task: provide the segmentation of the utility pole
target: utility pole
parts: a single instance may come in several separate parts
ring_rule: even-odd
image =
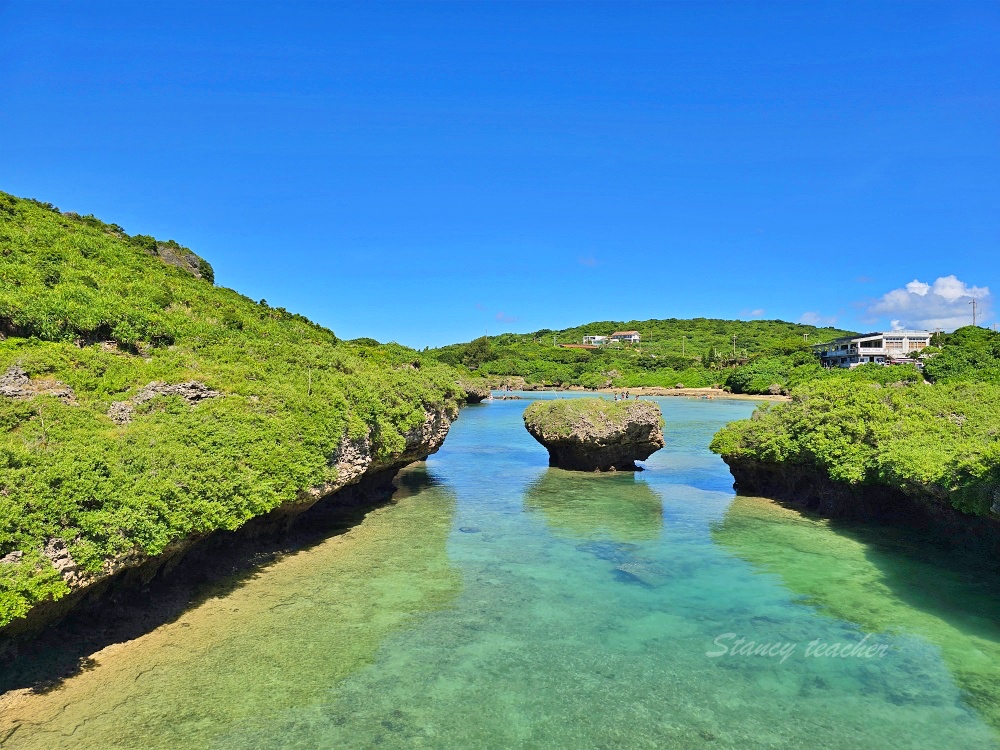
[[[736,350],[737,334],[733,334],[733,353],[734,359],[736,356]]]
[[[682,336],[682,355],[685,355],[686,351],[685,352],[686,346],[686,336]]]
[[[553,346],[555,349],[557,345],[556,342],[556,336],[554,333],[553,338]]]
[[[977,317],[977,300],[973,298],[970,302],[972,309],[972,325],[976,327]]]

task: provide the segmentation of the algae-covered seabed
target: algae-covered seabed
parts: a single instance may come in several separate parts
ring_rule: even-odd
[[[12,696],[1,706],[4,728],[20,727],[1,744],[5,748],[365,748],[369,747],[736,748],[984,748],[997,746],[998,607],[995,583],[945,557],[926,556],[898,534],[831,526],[760,500],[733,497],[726,467],[706,450],[710,435],[723,423],[749,414],[752,403],[663,400],[669,447],[652,457],[642,475],[579,475],[546,468],[547,453],[525,433],[520,417],[525,401],[497,402],[466,409],[443,450],[414,473],[397,503],[377,510],[350,532],[280,560],[142,638],[95,654],[95,666],[45,694]],[[743,655],[709,658],[715,638],[728,633],[762,642],[799,644],[787,659]],[[870,632],[869,641],[890,647],[883,658],[815,658],[802,654],[809,641],[857,642]]]

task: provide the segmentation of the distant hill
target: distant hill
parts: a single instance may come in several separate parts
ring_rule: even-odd
[[[561,330],[542,330],[522,335],[522,338],[538,339],[554,335],[559,343],[580,343],[584,335],[608,335],[616,331],[635,330],[641,334],[643,346],[657,346],[680,354],[682,346],[681,338],[688,337],[684,347],[687,353],[700,352],[710,347],[732,350],[732,335],[737,334],[737,350],[746,350],[750,353],[760,352],[770,347],[786,348],[790,341],[805,341],[813,344],[851,333],[842,329],[824,328],[778,320],[734,320],[703,318],[682,319],[671,318],[639,321],[599,321]]]
[[[808,352],[810,344],[820,343],[852,332],[834,328],[824,328],[776,320],[745,321],[701,318],[685,319],[672,318],[640,321],[599,321],[561,330],[545,329],[525,334],[504,334],[431,350],[430,354],[443,362],[456,366],[463,366],[484,376],[524,378],[527,383],[557,386],[580,385],[587,387],[614,386],[672,386],[679,383],[689,386],[701,386],[724,382],[725,374],[719,371],[743,365],[756,357],[781,357]],[[616,344],[590,350],[560,348],[559,344],[581,344],[585,335],[605,335],[624,330],[637,330],[641,336],[640,345]]]

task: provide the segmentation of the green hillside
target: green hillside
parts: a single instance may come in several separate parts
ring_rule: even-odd
[[[603,321],[556,331],[545,329],[528,334],[504,334],[432,350],[430,354],[444,363],[465,368],[481,376],[499,380],[512,377],[523,378],[526,383],[549,386],[620,387],[651,386],[673,387],[678,384],[695,387],[726,383],[736,369],[764,359],[767,363],[756,380],[751,376],[733,390],[764,393],[773,382],[783,385],[794,379],[793,369],[801,365],[816,365],[809,346],[850,332],[781,321],[744,321],[697,318],[636,321]],[[591,350],[561,348],[556,344],[580,344],[585,335],[605,335],[624,330],[637,330],[642,336],[641,345],[611,345]],[[753,390],[764,377],[763,389]]]
[[[65,594],[68,588],[43,551],[64,545],[83,571],[97,571],[109,559],[135,550],[154,555],[179,538],[218,529],[233,529],[295,497],[298,491],[337,478],[331,459],[344,437],[369,436],[377,459],[389,460],[403,450],[405,432],[425,423],[425,413],[456,408],[455,371],[402,346],[341,342],[334,333],[301,317],[214,285],[211,266],[178,243],[128,235],[119,227],[0,192],[0,454],[0,626],[25,613],[36,601]]]
[[[877,384],[838,379],[809,383],[794,390],[791,402],[760,408],[751,419],[732,423],[715,435],[711,448],[729,460],[760,462],[766,465],[815,468],[836,482],[854,487],[883,486],[895,488],[921,502],[936,502],[975,516],[1000,516],[1000,386],[984,383],[914,384],[884,387]]]
[[[937,502],[973,515],[1000,518],[1000,333],[969,326],[948,334],[938,334],[927,349],[923,377],[908,368],[867,365],[851,370],[836,370],[792,388],[792,402],[759,409],[752,419],[732,423],[717,434],[711,448],[728,459],[814,468],[838,482],[855,487],[887,485],[923,501]]]

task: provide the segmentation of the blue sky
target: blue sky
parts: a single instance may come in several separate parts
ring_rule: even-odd
[[[368,336],[424,347],[501,331],[564,327],[592,320],[676,317],[759,317],[828,322],[851,328],[961,322],[975,296],[991,325],[1000,253],[1000,4],[983,3],[440,3],[345,4],[0,2],[0,188],[185,244],[212,261],[220,284],[309,316],[345,337]]]

